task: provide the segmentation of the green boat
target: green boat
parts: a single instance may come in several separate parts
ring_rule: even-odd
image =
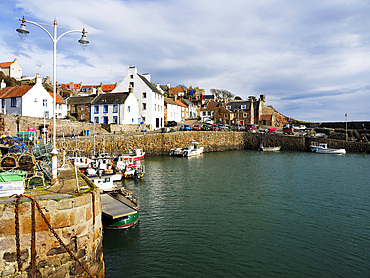
[[[18,170],[10,170],[8,171],[0,172],[0,197],[6,197],[14,195],[19,195],[24,193],[25,187],[25,180],[27,176],[27,172],[26,171]]]
[[[124,189],[120,189],[101,194],[101,198],[103,217],[102,217],[104,229],[126,229],[135,226],[139,219],[139,203],[137,197],[133,196],[132,192]]]

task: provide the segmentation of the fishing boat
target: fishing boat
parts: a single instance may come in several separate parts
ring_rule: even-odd
[[[102,212],[102,216],[103,225],[105,229],[125,229],[133,227],[137,223],[139,219],[139,202],[138,198],[133,195],[132,192],[125,189],[118,189],[102,194],[101,193]]]
[[[181,148],[171,149],[170,152],[170,156],[180,156],[185,157],[198,156],[203,155],[203,153],[204,147],[200,147],[198,142],[193,139],[191,139],[189,145],[189,146]]]
[[[135,149],[135,151],[133,152],[129,152],[121,155],[118,157],[122,157],[123,160],[127,160],[131,159],[136,160],[140,160],[145,158],[145,152],[141,149]]]
[[[104,158],[105,159],[99,159],[91,163],[85,172],[86,176],[103,192],[114,190],[118,187],[114,183],[122,180],[122,174],[119,170],[115,168],[112,162],[108,159]]]
[[[316,153],[333,154],[346,154],[346,150],[344,149],[340,149],[328,148],[326,143],[322,143],[312,142],[310,146],[311,151]]]
[[[140,164],[140,160],[133,161],[135,160],[132,158],[127,159],[129,160],[125,160],[123,156],[120,156],[115,159],[115,164],[120,171],[122,172],[123,176],[123,178],[128,179],[134,179],[143,178],[145,171],[144,165]]]

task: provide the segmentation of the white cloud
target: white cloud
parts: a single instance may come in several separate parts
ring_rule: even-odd
[[[7,12],[5,17],[1,18],[0,32],[2,61],[12,60],[17,56],[25,74],[32,75],[39,71],[41,75],[52,75],[52,46],[46,35],[34,26],[26,25],[31,32],[25,43],[18,41],[14,30],[20,25],[15,19],[24,15],[30,20],[52,24],[55,15],[59,26],[80,29],[84,26],[88,32],[87,37],[91,43],[86,51],[80,50],[77,41],[81,34],[68,34],[58,42],[58,81],[64,83],[72,81],[91,84],[120,82],[126,74],[128,65],[137,65],[139,72],[151,72],[152,82],[173,85],[181,84],[198,86],[207,90],[214,88],[225,89],[245,98],[251,95],[267,94],[267,102],[284,114],[298,119],[315,121],[340,120],[345,112],[355,116],[354,120],[368,120],[370,113],[367,108],[370,103],[368,78],[369,74],[369,4],[366,0],[296,1],[291,0],[247,1],[231,0],[227,1],[213,0],[151,0],[133,1],[107,0],[75,1],[69,0],[57,1],[35,0],[30,2],[12,0],[0,4]],[[14,21],[14,25],[11,29],[5,22]]]

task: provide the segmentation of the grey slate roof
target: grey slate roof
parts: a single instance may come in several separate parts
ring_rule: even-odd
[[[91,105],[110,104],[119,104],[124,103],[127,98],[129,94],[130,93],[110,93],[106,94],[102,94],[95,98]]]
[[[94,95],[84,96],[79,96],[71,97],[67,99],[67,103],[68,105],[85,104],[91,104],[92,102],[96,96],[95,93]]]
[[[154,92],[162,95],[160,91],[150,82],[143,76],[139,74],[137,75],[145,82],[148,87],[150,87],[150,89]]]
[[[165,97],[164,100],[167,104],[175,105],[179,105],[178,102],[177,104],[173,98],[169,98]]]

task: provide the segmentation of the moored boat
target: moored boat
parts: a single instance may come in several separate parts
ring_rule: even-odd
[[[317,153],[335,154],[346,154],[346,150],[341,148],[341,149],[328,148],[326,143],[322,143],[312,142],[310,146],[311,151]]]
[[[270,146],[261,146],[260,149],[262,151],[280,151],[281,147],[281,146],[272,147]]]
[[[123,178],[128,179],[134,179],[143,178],[145,171],[144,165],[140,164],[140,160],[133,161],[135,160],[132,158],[128,158],[130,159],[126,160],[121,156],[119,156],[115,161],[117,168],[122,172],[123,176]]]
[[[17,170],[8,170],[10,171],[1,172],[0,175],[0,197],[23,194],[25,189],[25,180],[27,175],[27,171]]]
[[[124,160],[131,160],[129,159],[137,160],[144,159],[145,157],[145,152],[141,149],[135,149],[135,151],[134,152],[130,152],[123,154],[118,157],[120,157]]]
[[[203,153],[204,147],[200,147],[198,142],[193,139],[191,139],[189,145],[189,146],[181,148],[171,149],[170,152],[170,156],[180,156],[184,157],[197,156],[203,155]]]
[[[123,189],[115,190],[101,195],[102,209],[103,215],[102,219],[103,221],[103,225],[105,229],[125,229],[133,227],[137,223],[139,219],[139,202],[138,198],[133,195],[130,191]]]

